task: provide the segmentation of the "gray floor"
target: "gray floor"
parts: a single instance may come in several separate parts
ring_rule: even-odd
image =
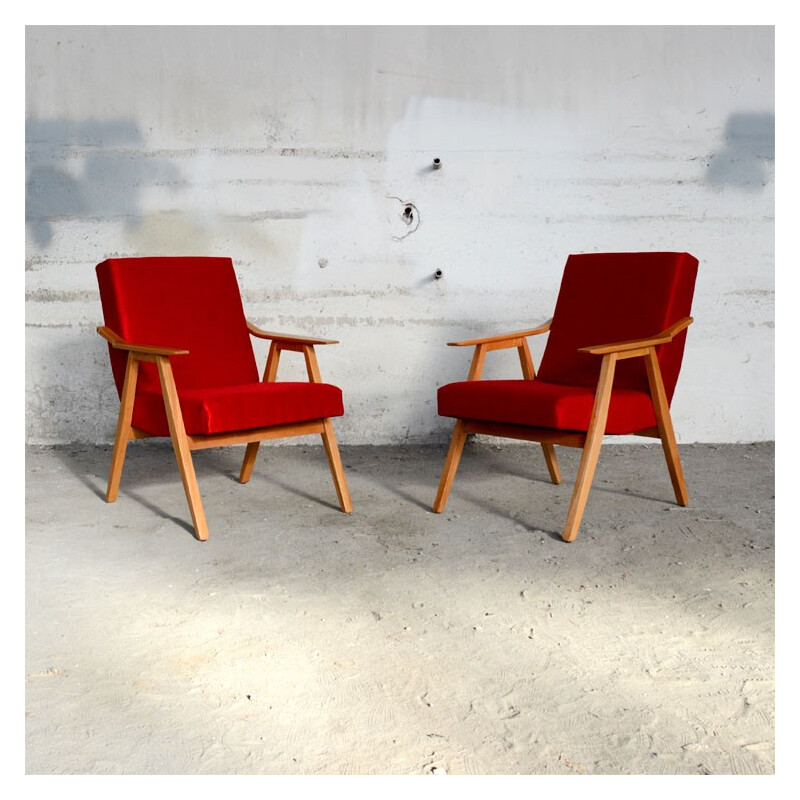
[[[194,456],[211,533],[207,543],[195,542],[173,454],[161,444],[132,443],[116,504],[102,500],[111,449],[104,447],[28,448],[26,467],[26,764],[27,774],[769,774],[774,772],[774,447],[770,444],[681,446],[691,501],[688,509],[675,506],[660,447],[605,444],[583,525],[574,543],[559,540],[577,465],[578,451],[558,450],[565,483],[553,487],[536,445],[469,443],[445,514],[430,513],[445,446],[342,448],[355,509],[351,516],[339,513],[322,449],[316,446],[263,447],[250,484],[236,483],[242,448],[201,451]]]

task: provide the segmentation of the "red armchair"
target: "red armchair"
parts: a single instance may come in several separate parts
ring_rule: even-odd
[[[688,497],[669,410],[681,364],[698,265],[697,259],[687,253],[649,252],[571,255],[566,264],[553,318],[539,327],[518,332],[448,343],[452,346],[476,346],[467,381],[445,385],[438,390],[438,414],[457,419],[433,508],[437,512],[443,512],[468,433],[476,433],[541,442],[551,480],[558,485],[562,481],[553,445],[580,447],[583,451],[562,538],[570,542],[577,536],[604,434],[632,434],[660,438],[678,505],[688,505]],[[486,352],[511,347],[518,349],[524,379],[480,381]],[[550,332],[537,376],[532,361],[526,337]]]
[[[128,440],[169,435],[174,449],[198,541],[208,539],[208,529],[190,451],[232,444],[247,444],[239,478],[242,483],[249,481],[261,440],[321,433],[341,510],[350,513],[352,506],[331,419],[344,413],[341,389],[322,382],[314,347],[336,341],[266,332],[246,321],[231,259],[212,257],[109,258],[96,268],[105,325],[96,330],[108,341],[112,372],[121,398],[106,498],[109,503],[116,500]],[[305,359],[309,382],[276,382],[276,375],[282,351],[299,351]],[[250,336],[270,340],[270,349],[262,380],[259,376]]]

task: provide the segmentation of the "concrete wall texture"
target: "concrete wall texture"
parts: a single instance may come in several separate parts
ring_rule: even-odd
[[[471,353],[446,346],[447,340],[529,327],[551,316],[565,259],[575,251],[688,250],[701,260],[683,371],[672,407],[679,441],[732,442],[774,439],[774,28],[768,27],[27,27],[26,38],[26,433],[28,443],[111,442],[118,405],[105,344],[93,329],[103,322],[93,266],[108,256],[191,254],[232,256],[249,318],[267,329],[337,338],[341,344],[319,349],[322,376],[345,390],[346,416],[336,423],[342,444],[445,441],[452,423],[436,416],[436,387],[465,377]],[[520,367],[510,352],[490,355],[485,377],[518,377]],[[303,376],[302,365],[285,356],[281,377]],[[544,342],[531,341],[537,364]]]

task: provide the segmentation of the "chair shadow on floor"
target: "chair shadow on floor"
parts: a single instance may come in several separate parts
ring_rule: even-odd
[[[273,475],[259,474],[257,468],[253,473],[253,477],[250,482],[254,486],[250,489],[258,491],[257,485],[259,481],[262,481],[270,486],[307,501],[317,504],[322,508],[338,511],[339,507],[336,503],[322,499],[320,496],[301,489],[295,484],[276,479]],[[239,484],[238,478],[227,470],[219,470],[234,483]],[[248,490],[243,487],[243,492]],[[325,479],[328,477],[326,472]]]
[[[119,493],[145,508],[156,517],[172,523],[194,536],[194,528],[188,513],[186,518],[167,512],[164,508],[146,497],[142,490],[149,486],[173,485],[177,492],[182,493],[180,476],[175,466],[175,456],[169,441],[136,444],[129,448]],[[250,482],[246,485],[240,484],[238,478],[244,447],[201,451],[196,457],[198,479],[201,484],[212,475],[222,476],[241,487],[241,504],[247,505],[249,493],[260,491],[259,481],[276,488],[276,497],[287,493],[327,509],[338,510],[338,505],[301,488],[294,483],[278,479],[270,471],[268,465],[268,451],[272,448],[265,448],[261,470],[257,464]],[[107,473],[111,457],[111,446],[59,446],[55,450],[62,464],[102,503],[106,504]],[[329,475],[323,460],[319,470],[327,490]],[[294,454],[281,452],[280,458],[294,458]]]
[[[469,442],[466,447],[459,471],[461,479],[450,503],[456,504],[460,501],[498,518],[504,518],[546,535],[557,541],[562,541],[560,525],[567,512],[576,477],[579,453],[569,448],[559,448],[559,457],[565,472],[562,483],[557,486],[552,484],[539,448],[515,444],[506,447]],[[665,470],[662,494],[656,485],[650,493],[628,488],[624,470],[614,473],[614,458],[611,451],[621,447],[636,447],[638,452],[647,451],[647,458],[653,460],[652,466],[660,478],[664,460],[660,447],[653,445],[618,445],[607,446],[605,452],[611,455],[608,471],[604,473],[602,456],[598,471],[598,480],[593,492],[600,496],[608,494],[650,502],[662,502],[672,507],[669,482]],[[550,508],[538,519],[536,505],[542,501],[531,501],[530,513],[522,521],[518,515],[511,514],[502,502],[487,498],[476,482],[484,483],[493,479],[509,479],[528,482],[531,488],[544,493],[548,504],[557,504],[558,508]],[[412,487],[408,476],[382,471],[374,477],[381,486],[410,504],[427,512],[432,512],[433,495],[438,478],[437,466],[431,470],[425,469],[425,475],[414,474]],[[617,475],[623,488],[603,484],[603,479],[610,480]],[[450,512],[458,514],[470,512],[458,510],[458,505],[454,505]],[[519,463],[520,454],[526,459],[524,465]],[[437,456],[446,447],[436,447]]]

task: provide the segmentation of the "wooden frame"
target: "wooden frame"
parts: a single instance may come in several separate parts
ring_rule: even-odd
[[[654,337],[578,348],[582,352],[603,357],[587,432],[558,430],[458,418],[455,425],[433,508],[438,514],[444,510],[468,433],[474,433],[541,442],[552,482],[559,485],[561,478],[554,450],[554,444],[583,448],[570,506],[561,538],[569,543],[576,538],[587,501],[605,431],[616,365],[618,361],[630,358],[644,358],[650,395],[657,423],[656,427],[634,432],[634,435],[655,437],[661,440],[677,503],[682,506],[688,505],[688,497],[656,349],[660,345],[668,343],[694,320],[690,317],[685,317]],[[528,336],[544,333],[550,329],[551,320],[534,329],[483,338],[447,343],[451,346],[475,345],[475,350],[467,380],[479,380],[486,352],[507,347],[516,347],[519,351],[524,380],[535,380],[535,373],[526,340]]]
[[[104,325],[96,330],[113,348],[128,351],[128,357],[112,454],[106,498],[108,502],[116,501],[128,440],[147,438],[154,436],[131,425],[139,364],[143,362],[154,363],[158,371],[171,438],[193,523],[196,539],[207,541],[209,532],[190,451],[239,443],[247,445],[239,477],[240,483],[247,483],[251,476],[260,442],[264,440],[312,434],[321,435],[341,510],[346,513],[352,512],[352,504],[332,423],[328,418],[271,426],[264,428],[205,435],[190,435],[186,433],[170,359],[190,352],[186,350],[128,342]],[[248,322],[248,329],[252,336],[272,341],[262,380],[275,381],[281,353],[285,350],[303,353],[310,382],[322,382],[314,348],[317,345],[338,343],[332,340],[266,332]]]

